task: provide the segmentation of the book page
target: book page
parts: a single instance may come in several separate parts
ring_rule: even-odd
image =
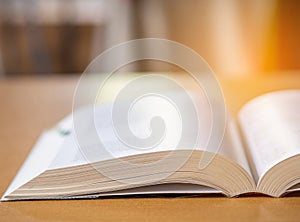
[[[72,120],[71,115],[59,124],[61,131],[70,131],[71,133],[65,136],[65,140],[61,146],[60,150],[54,160],[49,167],[49,169],[53,169],[73,166],[91,163],[91,162],[85,155],[84,151],[78,145],[76,141],[76,135],[72,129]],[[224,156],[241,166],[241,167],[251,175],[251,170],[248,162],[247,157],[244,151],[244,147],[241,141],[239,132],[235,121],[231,115],[228,115],[226,129],[221,146],[218,150],[217,154]],[[105,140],[101,140],[108,146],[110,152],[113,152],[114,157],[116,158],[139,154],[146,153],[164,151],[173,149],[169,146],[159,146],[154,149],[156,150],[139,150],[129,149],[125,146],[120,141],[116,141],[112,135],[106,135],[113,130],[110,128],[105,128],[106,134]],[[97,143],[89,148],[94,152],[98,152],[96,153],[94,161],[103,161],[111,158],[107,154],[102,152],[102,155],[100,155],[101,150],[97,149]],[[208,135],[209,131],[208,129],[201,129]],[[198,147],[194,150],[205,150],[204,148]],[[193,148],[187,147],[181,149],[191,149]],[[92,141],[91,138],[87,140]],[[56,133],[59,133],[58,129]]]
[[[111,113],[111,104],[100,104],[95,107],[86,107],[76,111],[75,115],[79,115],[81,139],[81,144],[78,144],[78,135],[74,131],[72,115],[70,116],[57,125],[63,131],[67,131],[71,133],[67,135],[58,155],[48,169],[53,169],[90,163],[119,158],[127,156],[135,155],[154,152],[186,149],[191,150],[204,150],[209,151],[205,147],[210,136],[212,121],[209,104],[204,95],[198,94],[193,94],[197,105],[199,122],[197,134],[199,134],[197,143],[194,147],[188,146],[178,147],[178,143],[180,139],[182,131],[180,118],[178,118],[177,111],[173,108],[159,100],[152,101],[151,97],[135,111],[133,108],[130,120],[130,128],[138,138],[145,138],[151,134],[149,123],[153,116],[161,115],[167,128],[163,138],[158,145],[150,149],[134,148],[123,142],[117,137],[112,120]],[[232,118],[228,115],[226,130],[221,147],[217,150],[218,154],[225,156],[238,164],[251,174],[250,168],[246,157],[244,151],[237,128]],[[196,129],[190,126],[184,134],[188,136],[185,140],[193,140],[189,136],[195,134]],[[176,95],[178,99],[181,95]],[[192,144],[193,141],[187,142]],[[92,129],[96,127],[96,131]]]
[[[205,147],[210,135],[211,126],[212,122],[209,104],[204,95],[196,94],[191,94],[195,100],[194,112],[185,95],[173,91],[169,91],[169,97],[177,98],[177,107],[162,97],[154,95],[150,95],[138,101],[128,110],[127,101],[121,101],[121,105],[118,104],[117,114],[114,113],[114,103],[99,104],[83,107],[75,111],[72,115],[57,125],[63,131],[71,132],[66,137],[60,151],[51,166],[52,169],[68,166],[78,165],[86,163],[91,163],[135,155],[155,152],[188,149],[200,149]],[[188,112],[179,112],[178,106],[190,108]],[[191,112],[197,119],[189,118]]]
[[[14,191],[46,170],[47,170],[49,166],[59,151],[63,142],[64,142],[64,137],[60,134],[54,129],[43,132],[43,133],[38,140],[28,156],[17,174],[6,191],[1,200],[8,200],[4,197]]]
[[[244,106],[239,113],[239,121],[247,146],[249,157],[253,163],[257,174],[256,178],[256,182],[271,168],[275,165],[284,160],[295,155],[300,154],[300,90],[285,90],[266,94],[251,101]]]

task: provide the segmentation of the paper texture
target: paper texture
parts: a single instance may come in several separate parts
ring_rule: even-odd
[[[57,154],[64,139],[55,129],[51,130],[43,133],[30,153],[22,166],[12,182],[4,194],[1,200],[6,200],[5,196],[9,194],[21,186],[37,176],[48,168],[51,163]]]
[[[300,101],[300,90],[287,90],[285,91],[273,92],[254,99],[245,105],[239,113],[239,122],[248,146],[250,157],[254,163],[259,179],[272,167],[282,161],[290,157],[300,154],[300,117],[299,113]]]

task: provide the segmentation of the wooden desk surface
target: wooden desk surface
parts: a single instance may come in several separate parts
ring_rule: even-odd
[[[52,221],[84,221],[88,220],[97,221],[125,220],[148,221],[173,221],[177,220],[188,221],[300,221],[300,197],[294,196],[285,198],[251,197],[235,198],[231,199],[223,197],[149,198],[131,198],[61,201],[0,202],[0,221],[37,221],[41,220]],[[13,178],[43,129],[50,127],[66,115],[70,113],[72,108],[72,97],[79,76],[57,77],[10,79],[0,80],[0,173],[0,195],[2,195]],[[263,93],[279,89],[300,88],[300,72],[286,73],[279,75],[265,75],[257,78],[251,77],[243,77],[227,79],[221,79],[221,81],[227,102],[234,113],[248,100]]]

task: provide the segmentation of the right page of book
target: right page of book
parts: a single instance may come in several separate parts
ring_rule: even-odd
[[[286,90],[269,93],[256,98],[247,103],[239,112],[239,122],[241,129],[247,148],[248,157],[252,165],[256,184],[262,176],[272,167],[283,160],[298,154],[300,154],[300,90]]]

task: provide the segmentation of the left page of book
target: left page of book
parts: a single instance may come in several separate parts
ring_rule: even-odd
[[[44,132],[40,137],[31,151],[27,158],[9,186],[3,196],[1,200],[4,201],[6,200],[5,196],[9,194],[40,174],[49,168],[50,165],[55,158],[64,140],[64,136],[58,132],[56,128]]]

